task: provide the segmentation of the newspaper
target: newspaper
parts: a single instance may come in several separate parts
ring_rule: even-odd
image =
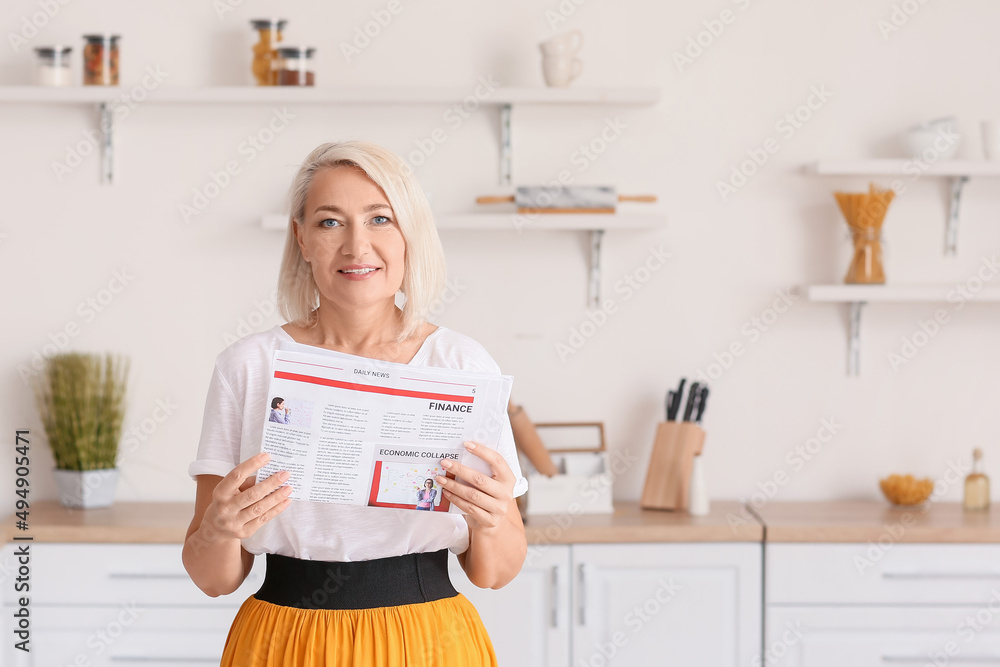
[[[461,512],[444,498],[435,476],[454,478],[440,463],[447,458],[491,475],[489,465],[466,450],[463,443],[469,440],[496,449],[500,440],[512,383],[512,376],[386,362],[282,340],[273,354],[261,449],[270,454],[270,461],[257,472],[258,483],[277,471],[289,470],[290,499],[444,512]]]

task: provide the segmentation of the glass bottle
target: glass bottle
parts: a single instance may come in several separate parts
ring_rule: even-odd
[[[44,86],[69,86],[73,82],[70,70],[70,56],[72,48],[68,46],[53,46],[51,47],[36,47],[35,51],[37,55],[36,72],[36,84]]]
[[[279,19],[257,19],[251,21],[252,28],[258,32],[258,41],[253,47],[252,73],[258,86],[276,85],[276,73],[273,62],[277,56],[276,51],[277,45],[282,39],[282,32],[287,24],[287,20]]]
[[[83,54],[84,75],[83,80],[84,85],[94,85],[117,86],[119,82],[119,35],[84,35],[85,44]]]
[[[278,56],[276,61],[277,75],[277,85],[284,86],[314,86],[315,77],[312,58],[315,51],[314,47],[294,47],[286,46],[278,48]]]
[[[989,508],[990,498],[989,478],[982,472],[982,449],[976,448],[973,453],[973,468],[971,473],[966,477],[964,491],[964,509],[969,510],[985,510]]]
[[[886,280],[883,264],[883,257],[881,233],[879,229],[866,229],[864,230],[852,230],[852,239],[854,248],[852,260],[844,282],[848,284],[884,284]]]

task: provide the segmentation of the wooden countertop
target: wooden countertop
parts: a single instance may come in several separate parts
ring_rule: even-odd
[[[716,542],[722,541],[760,542],[763,535],[762,527],[752,519],[730,528],[728,514],[742,512],[738,502],[712,502],[712,511],[707,517],[692,517],[684,513],[641,510],[637,503],[615,502],[616,513],[608,515],[531,516],[525,520],[527,540],[532,544],[566,544],[576,542]],[[15,517],[7,516],[0,523],[4,542],[10,542],[14,535],[31,535],[34,542],[165,543],[182,543],[194,511],[193,503],[179,502],[117,502],[111,507],[85,510],[65,508],[56,500],[36,501],[30,509],[28,531],[15,529]]]
[[[673,512],[641,509],[636,502],[614,501],[614,514],[533,516],[524,519],[528,544],[614,543],[631,542],[762,542],[764,529],[752,516],[744,512],[740,503],[733,501],[713,501],[710,505],[711,512],[705,517],[694,517],[685,512]]]
[[[865,542],[888,538],[900,543],[1000,543],[1000,511],[965,512],[959,503],[935,503],[924,509],[893,508],[883,501],[871,501],[771,502],[756,510],[757,519],[736,501],[712,501],[710,515],[696,518],[685,513],[643,510],[635,502],[615,501],[615,514],[535,516],[524,519],[529,544],[660,542]],[[193,502],[119,502],[108,508],[86,510],[65,508],[56,500],[37,501],[30,509],[28,531],[17,531],[13,514],[0,521],[3,542],[10,542],[14,536],[31,535],[36,542],[160,543],[182,543],[193,513]]]
[[[755,511],[765,525],[765,541],[772,543],[807,542],[850,542],[865,543],[885,538],[900,543],[1000,543],[1000,511],[966,512],[960,503],[934,503],[922,509],[894,507],[883,501],[835,501],[831,502],[770,502]]]
[[[4,542],[10,542],[14,536],[32,536],[34,542],[156,543],[183,543],[186,532],[194,513],[194,502],[117,502],[107,508],[79,509],[65,507],[57,500],[34,501],[29,510],[28,530],[17,530],[15,516],[9,515],[3,519],[0,528],[3,532]]]

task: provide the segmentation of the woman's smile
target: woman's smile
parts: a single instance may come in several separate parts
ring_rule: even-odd
[[[381,268],[370,265],[358,265],[356,264],[340,268],[337,272],[343,275],[346,279],[356,281],[367,280],[374,276]]]

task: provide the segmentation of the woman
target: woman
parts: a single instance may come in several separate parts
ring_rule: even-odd
[[[271,410],[269,418],[269,422],[274,422],[286,424],[290,424],[289,417],[290,409],[284,406],[284,400],[278,396],[271,400]]]
[[[527,490],[517,462],[509,419],[497,450],[467,442],[468,450],[491,466],[491,477],[449,460],[440,464],[469,485],[437,477],[444,496],[465,514],[429,512],[288,500],[287,470],[255,483],[255,473],[269,458],[260,452],[271,354],[282,339],[385,361],[499,373],[499,366],[474,339],[423,320],[444,282],[443,254],[427,201],[407,165],[391,152],[363,141],[319,145],[303,162],[289,190],[290,219],[279,279],[278,306],[287,324],[239,340],[218,355],[210,384],[197,459],[188,468],[197,485],[195,512],[185,540],[182,559],[193,581],[211,597],[232,593],[244,582],[256,554],[267,553],[266,582],[240,606],[226,640],[222,665],[287,666],[350,665],[496,665],[492,644],[473,605],[453,588],[447,574],[447,552],[452,550],[470,580],[479,587],[501,588],[519,572],[526,553],[524,529],[513,498]],[[406,298],[402,309],[394,305],[397,291]]]
[[[432,511],[437,493],[437,490],[433,488],[433,479],[427,478],[424,483],[424,488],[418,492],[418,501],[416,507],[417,510],[421,510]]]

